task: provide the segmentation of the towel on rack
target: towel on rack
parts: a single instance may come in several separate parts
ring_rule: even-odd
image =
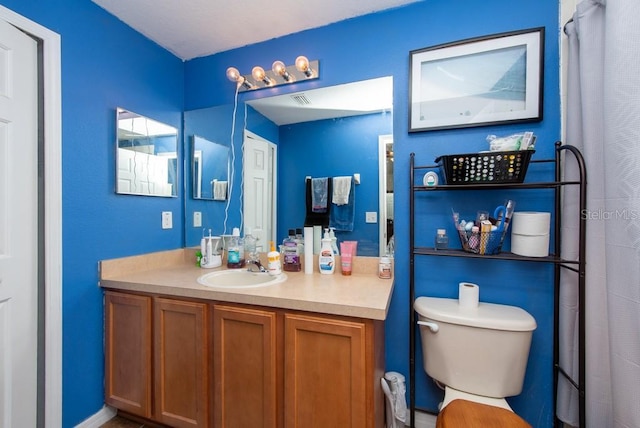
[[[348,203],[350,194],[352,177],[350,176],[342,176],[338,177],[334,177],[333,182],[332,203],[338,205],[344,205]]]
[[[222,181],[214,180],[211,182],[213,187],[212,191],[213,195],[213,199],[216,200],[222,201],[226,200],[227,194],[227,181]]]
[[[333,227],[337,231],[353,231],[354,227],[355,211],[355,191],[354,182],[352,179],[351,181],[348,204],[341,205],[331,204],[329,227]]]
[[[315,212],[313,209],[313,200],[312,179],[307,179],[305,184],[306,188],[306,213],[304,226],[317,226],[328,227],[329,223],[329,217],[331,209],[331,204],[328,203],[324,212]],[[327,178],[327,195],[331,194],[332,190],[332,178]]]
[[[312,186],[312,211],[316,213],[324,213],[328,211],[328,177],[322,178],[311,178]]]

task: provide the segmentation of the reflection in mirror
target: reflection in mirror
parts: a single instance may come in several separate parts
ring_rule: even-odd
[[[192,195],[193,199],[200,199],[221,201],[225,201],[227,197],[229,174],[229,148],[224,145],[215,143],[204,138],[194,135],[192,138],[191,163],[193,182]]]
[[[173,197],[177,196],[177,129],[126,110],[117,108],[117,116],[116,193],[122,194]]]
[[[393,222],[386,219],[393,217],[392,200],[392,179],[393,169],[386,161],[384,153],[392,148],[393,122],[392,118],[393,90],[392,76],[283,95],[264,97],[247,100],[246,105],[238,108],[236,136],[243,135],[242,127],[259,137],[272,142],[277,146],[278,156],[277,194],[262,193],[273,198],[277,211],[276,237],[278,242],[286,236],[289,228],[301,228],[305,220],[305,177],[343,176],[360,173],[363,181],[356,187],[355,224],[353,231],[336,231],[339,240],[359,240],[358,254],[372,256],[384,253],[386,245],[393,234]],[[212,141],[228,143],[233,113],[233,105],[185,111],[184,135],[200,135]],[[204,228],[213,228],[213,233],[223,233],[222,220],[227,218],[225,212],[217,212],[218,204],[186,198],[185,207],[185,240],[187,246],[197,246]],[[246,213],[242,214],[242,194],[236,192],[230,197],[229,225],[248,224]],[[195,226],[191,220],[198,211],[202,213],[202,226]],[[365,216],[369,211],[378,214],[375,223],[366,223]],[[379,155],[379,138],[384,138],[383,155]],[[372,107],[372,101],[382,100],[382,107]],[[236,171],[241,163],[242,156],[238,156]],[[385,178],[380,183],[381,173]]]

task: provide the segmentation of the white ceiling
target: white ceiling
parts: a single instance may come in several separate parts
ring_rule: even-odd
[[[415,2],[420,0],[332,0],[312,1],[290,0],[275,0],[267,2],[258,0],[102,0],[91,0],[95,3],[117,17],[131,27],[182,59],[187,60],[244,46],[355,17],[396,7]]]

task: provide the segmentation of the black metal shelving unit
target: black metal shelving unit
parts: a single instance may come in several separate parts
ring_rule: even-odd
[[[411,428],[415,428],[415,372],[417,319],[413,306],[415,299],[415,256],[425,256],[475,258],[554,264],[554,344],[553,348],[554,392],[554,423],[557,428],[562,425],[555,415],[556,397],[559,376],[566,378],[571,385],[579,391],[579,417],[580,427],[586,427],[585,408],[585,313],[584,308],[585,294],[586,219],[583,215],[586,205],[586,188],[587,184],[586,169],[582,154],[576,147],[555,142],[555,159],[531,160],[530,167],[542,163],[553,163],[555,170],[555,180],[550,182],[483,184],[420,186],[415,185],[416,172],[437,169],[439,165],[415,166],[415,153],[410,154],[410,184],[409,223],[410,231],[409,244],[410,248],[409,293],[410,335],[409,364],[410,372],[409,405]],[[554,243],[552,255],[545,257],[526,257],[506,252],[493,255],[481,255],[458,250],[436,250],[432,247],[417,247],[415,240],[414,215],[416,195],[423,192],[468,190],[488,190],[507,189],[511,190],[542,189],[553,189],[554,199]],[[563,268],[578,274],[579,306],[578,329],[579,354],[578,359],[578,380],[573,379],[559,364],[559,306],[560,278]],[[579,192],[579,210],[576,214],[579,222],[579,251],[577,260],[562,259],[561,251],[562,189],[567,186],[576,186]],[[579,176],[577,181],[563,181],[562,165],[569,160],[562,157],[564,153],[571,154],[577,165]]]

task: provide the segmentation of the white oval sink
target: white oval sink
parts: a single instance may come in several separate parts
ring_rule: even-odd
[[[268,286],[283,282],[287,279],[287,275],[283,273],[279,275],[273,276],[267,273],[257,272],[251,272],[245,269],[231,269],[207,273],[201,276],[197,279],[198,283],[205,286],[224,288],[251,288]]]

